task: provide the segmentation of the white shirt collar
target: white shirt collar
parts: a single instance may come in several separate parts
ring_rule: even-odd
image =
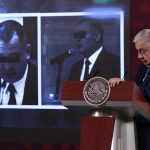
[[[90,73],[94,65],[94,64],[96,61],[103,48],[104,47],[100,47],[96,52],[91,55],[88,59],[89,60],[91,64],[89,66],[89,73]],[[86,60],[87,59],[84,59],[84,64]]]
[[[25,82],[27,77],[28,67],[28,63],[24,74],[22,78],[18,81],[13,83],[14,87],[15,85],[16,91],[19,91],[20,90],[20,86],[23,86],[21,85],[25,86]]]
[[[91,55],[88,59],[89,60],[91,64],[89,66],[89,73],[90,73],[93,67],[95,62],[97,59],[97,58],[101,52],[103,48],[102,45],[96,52]],[[83,81],[85,70],[85,64],[86,58],[84,58],[83,68],[82,69],[80,77],[80,81]]]
[[[22,78],[18,81],[13,83],[14,86],[16,90],[15,97],[16,95],[16,101],[17,105],[21,105],[23,101],[24,92],[26,79],[27,78],[28,66],[27,64],[27,66],[25,72]],[[7,105],[8,103],[9,98],[9,94],[7,90],[7,88],[9,84],[10,83],[6,83],[6,86],[4,90],[3,88],[3,96],[2,94],[3,97],[2,104]],[[1,79],[1,83],[5,80]]]
[[[97,59],[98,56],[101,52],[103,48],[102,45],[96,52],[91,55],[88,59],[91,63],[92,64],[94,64]]]

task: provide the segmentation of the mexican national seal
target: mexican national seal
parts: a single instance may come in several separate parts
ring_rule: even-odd
[[[91,78],[90,80],[88,80],[83,89],[83,95],[86,102],[91,105],[100,106],[104,104],[107,100],[110,94],[110,92],[111,90],[107,80],[105,78],[99,77],[95,77]]]

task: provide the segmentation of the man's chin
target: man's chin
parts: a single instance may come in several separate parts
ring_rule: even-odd
[[[150,63],[146,66],[149,67],[150,67]]]
[[[9,76],[9,78],[7,77],[2,78],[7,82],[9,83],[13,83],[17,81],[17,79],[13,77],[10,78]]]
[[[147,66],[149,64],[147,62],[143,61],[141,61],[143,65]]]
[[[150,64],[146,63],[143,63],[145,66],[150,67]]]
[[[80,50],[79,53],[80,54],[84,56],[88,55],[87,54],[87,51],[85,50]]]

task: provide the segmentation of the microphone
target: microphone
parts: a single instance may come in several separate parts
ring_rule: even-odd
[[[124,76],[123,75],[122,80],[126,80],[125,79],[128,73],[128,71],[125,71]]]
[[[62,63],[64,60],[72,55],[74,51],[74,49],[70,49],[66,50],[62,53],[59,55],[58,55],[55,57],[51,59],[50,58],[50,63],[53,64],[58,63]]]

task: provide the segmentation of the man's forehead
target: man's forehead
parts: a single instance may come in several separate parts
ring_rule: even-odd
[[[148,49],[146,50],[150,49],[150,45],[147,41],[147,39],[142,39],[140,40],[136,42],[135,41],[135,46],[137,50],[140,49]]]
[[[83,22],[82,24],[81,22],[77,28],[77,30],[87,31],[90,30],[91,27],[89,23],[87,22]]]
[[[8,40],[10,41],[3,40],[5,39],[0,39],[0,47],[4,47],[7,48],[8,46],[8,48],[12,47],[16,47],[20,45],[20,41],[19,37],[16,32],[13,32],[13,33],[12,37]]]
[[[135,44],[139,46],[145,45],[146,44],[146,40],[145,39],[141,39],[135,42]]]
[[[15,44],[19,42],[19,37],[16,32],[14,32],[12,37],[9,43],[11,44]]]

